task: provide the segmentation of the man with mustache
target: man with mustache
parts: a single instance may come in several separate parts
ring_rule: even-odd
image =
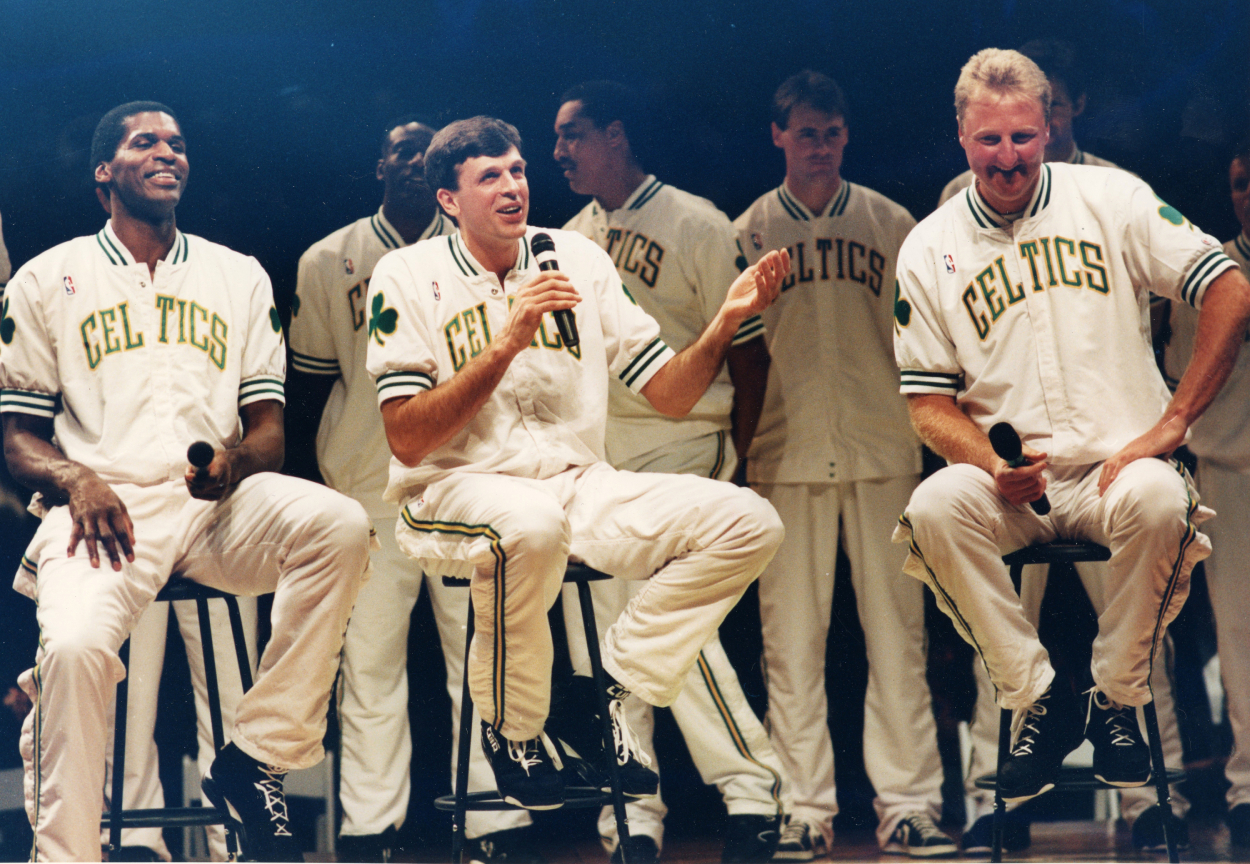
[[[985,48],[966,63],[954,90],[959,139],[977,181],[917,226],[900,251],[895,309],[895,351],[912,421],[924,442],[951,464],[917,487],[894,538],[911,546],[905,571],[930,585],[939,604],[983,661],[1002,707],[1016,712],[1011,753],[999,775],[999,790],[1013,804],[1050,790],[1063,758],[1087,737],[1093,742],[1095,776],[1120,788],[1143,786],[1150,776],[1149,752],[1139,732],[1136,707],[1153,700],[1148,678],[1163,634],[1184,603],[1191,568],[1211,551],[1197,525],[1208,517],[1181,466],[1167,460],[1227,380],[1250,318],[1250,286],[1221,248],[1127,171],[1044,162],[1051,88],[1039,66],[1018,52]],[[1085,699],[1058,680],[1001,562],[1003,553],[1058,538],[1089,540],[1111,548],[1106,578],[1086,586],[1100,621]],[[1150,291],[1200,309],[1195,357],[1171,399],[1154,361],[1147,319]],[[996,422],[1011,422],[1023,440],[1027,464],[1013,468],[995,453],[986,433]],[[1052,506],[1047,516],[1027,506],[1045,495]]]

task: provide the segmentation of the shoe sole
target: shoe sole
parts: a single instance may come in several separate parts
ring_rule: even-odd
[[[1113,780],[1109,780],[1099,774],[1095,774],[1096,779],[1109,786],[1120,788],[1138,788],[1146,785],[1149,781],[1149,776],[1140,780],[1119,781]]]
[[[953,857],[959,853],[959,849],[953,844],[946,846],[924,847],[907,847],[901,844],[888,844],[880,850],[885,854],[900,855],[923,859],[943,857]],[[991,851],[988,847],[986,853]]]
[[[780,852],[775,852],[771,860],[776,861],[782,860],[795,861],[809,861],[814,860],[815,856],[814,852],[809,851],[791,852]]]
[[[1001,796],[1005,802],[1013,804],[1018,804],[1036,797],[1049,791],[1054,788],[1055,784],[1051,782],[1043,785],[1038,791],[1021,795],[1010,796],[1006,795]]]

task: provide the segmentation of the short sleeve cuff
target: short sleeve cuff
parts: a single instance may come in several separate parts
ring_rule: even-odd
[[[1217,277],[1230,268],[1239,266],[1221,250],[1214,250],[1198,260],[1188,273],[1180,289],[1181,298],[1187,303],[1195,308],[1201,308],[1202,297],[1209,286]]]
[[[390,398],[411,396],[433,389],[435,385],[434,379],[426,373],[405,370],[388,372],[379,375],[376,381],[379,407]]]
[[[13,389],[2,389],[0,393],[0,413],[21,413],[44,417],[51,419],[55,417],[60,395]]]
[[[761,316],[756,315],[747,319],[740,325],[732,341],[732,345],[736,346],[763,336],[765,332],[764,322]]]
[[[617,377],[633,392],[639,394],[643,388],[659,370],[676,354],[660,337],[656,337],[642,349]]]
[[[271,400],[285,404],[284,383],[282,377],[272,376],[259,376],[244,381],[240,387],[238,404],[240,408],[255,402]]]
[[[308,355],[292,350],[292,369],[307,374],[333,376],[337,376],[342,373],[337,358],[321,358]]]
[[[937,394],[955,397],[961,389],[963,376],[959,374],[953,374],[925,371],[913,369],[902,369],[900,380],[900,393],[905,394]]]

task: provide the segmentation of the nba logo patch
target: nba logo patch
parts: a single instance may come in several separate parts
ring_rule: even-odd
[[[952,255],[946,253],[943,257],[947,273],[954,274],[956,271],[955,263]]]
[[[354,266],[352,260],[349,258],[344,259],[344,267],[346,275],[354,275]]]
[[[441,300],[441,295],[437,281],[432,281],[432,288],[434,299],[437,301]]]
[[[761,251],[763,248],[762,238],[758,232],[752,232],[751,237],[751,241],[754,247],[757,251]]]
[[[63,279],[63,284],[66,295],[76,295],[76,290],[71,276],[65,276]]]

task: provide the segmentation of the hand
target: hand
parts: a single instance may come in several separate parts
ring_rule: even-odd
[[[1138,459],[1160,456],[1169,457],[1184,441],[1188,426],[1177,416],[1161,418],[1159,422],[1145,433],[1132,441],[1102,464],[1099,479],[1099,493],[1101,497],[1117,477],[1125,465]]]
[[[582,298],[565,275],[558,270],[542,271],[532,278],[516,292],[505,327],[501,335],[503,341],[508,344],[515,354],[530,346],[542,319],[548,313],[564,309],[573,309]]]
[[[205,468],[201,470],[189,465],[184,475],[185,482],[192,497],[201,500],[219,501],[225,498],[241,478],[235,479],[236,472],[230,450],[221,449],[215,452],[212,462]]]
[[[133,549],[135,542],[133,524],[123,503],[113,490],[92,471],[84,468],[70,490],[68,505],[73,525],[66,554],[73,558],[80,541],[85,541],[90,563],[94,569],[100,566],[99,544],[103,544],[114,571],[122,570],[121,557],[132,563],[135,559]]]
[[[1047,482],[1043,472],[1046,466],[1047,454],[1024,445],[1021,452],[1030,463],[1016,468],[1009,467],[1005,460],[998,457],[993,475],[999,494],[1014,506],[1021,506],[1040,499],[1045,493]]]
[[[723,308],[740,322],[765,310],[779,295],[781,283],[790,273],[790,260],[788,250],[784,249],[769,252],[740,275],[730,288]]]

